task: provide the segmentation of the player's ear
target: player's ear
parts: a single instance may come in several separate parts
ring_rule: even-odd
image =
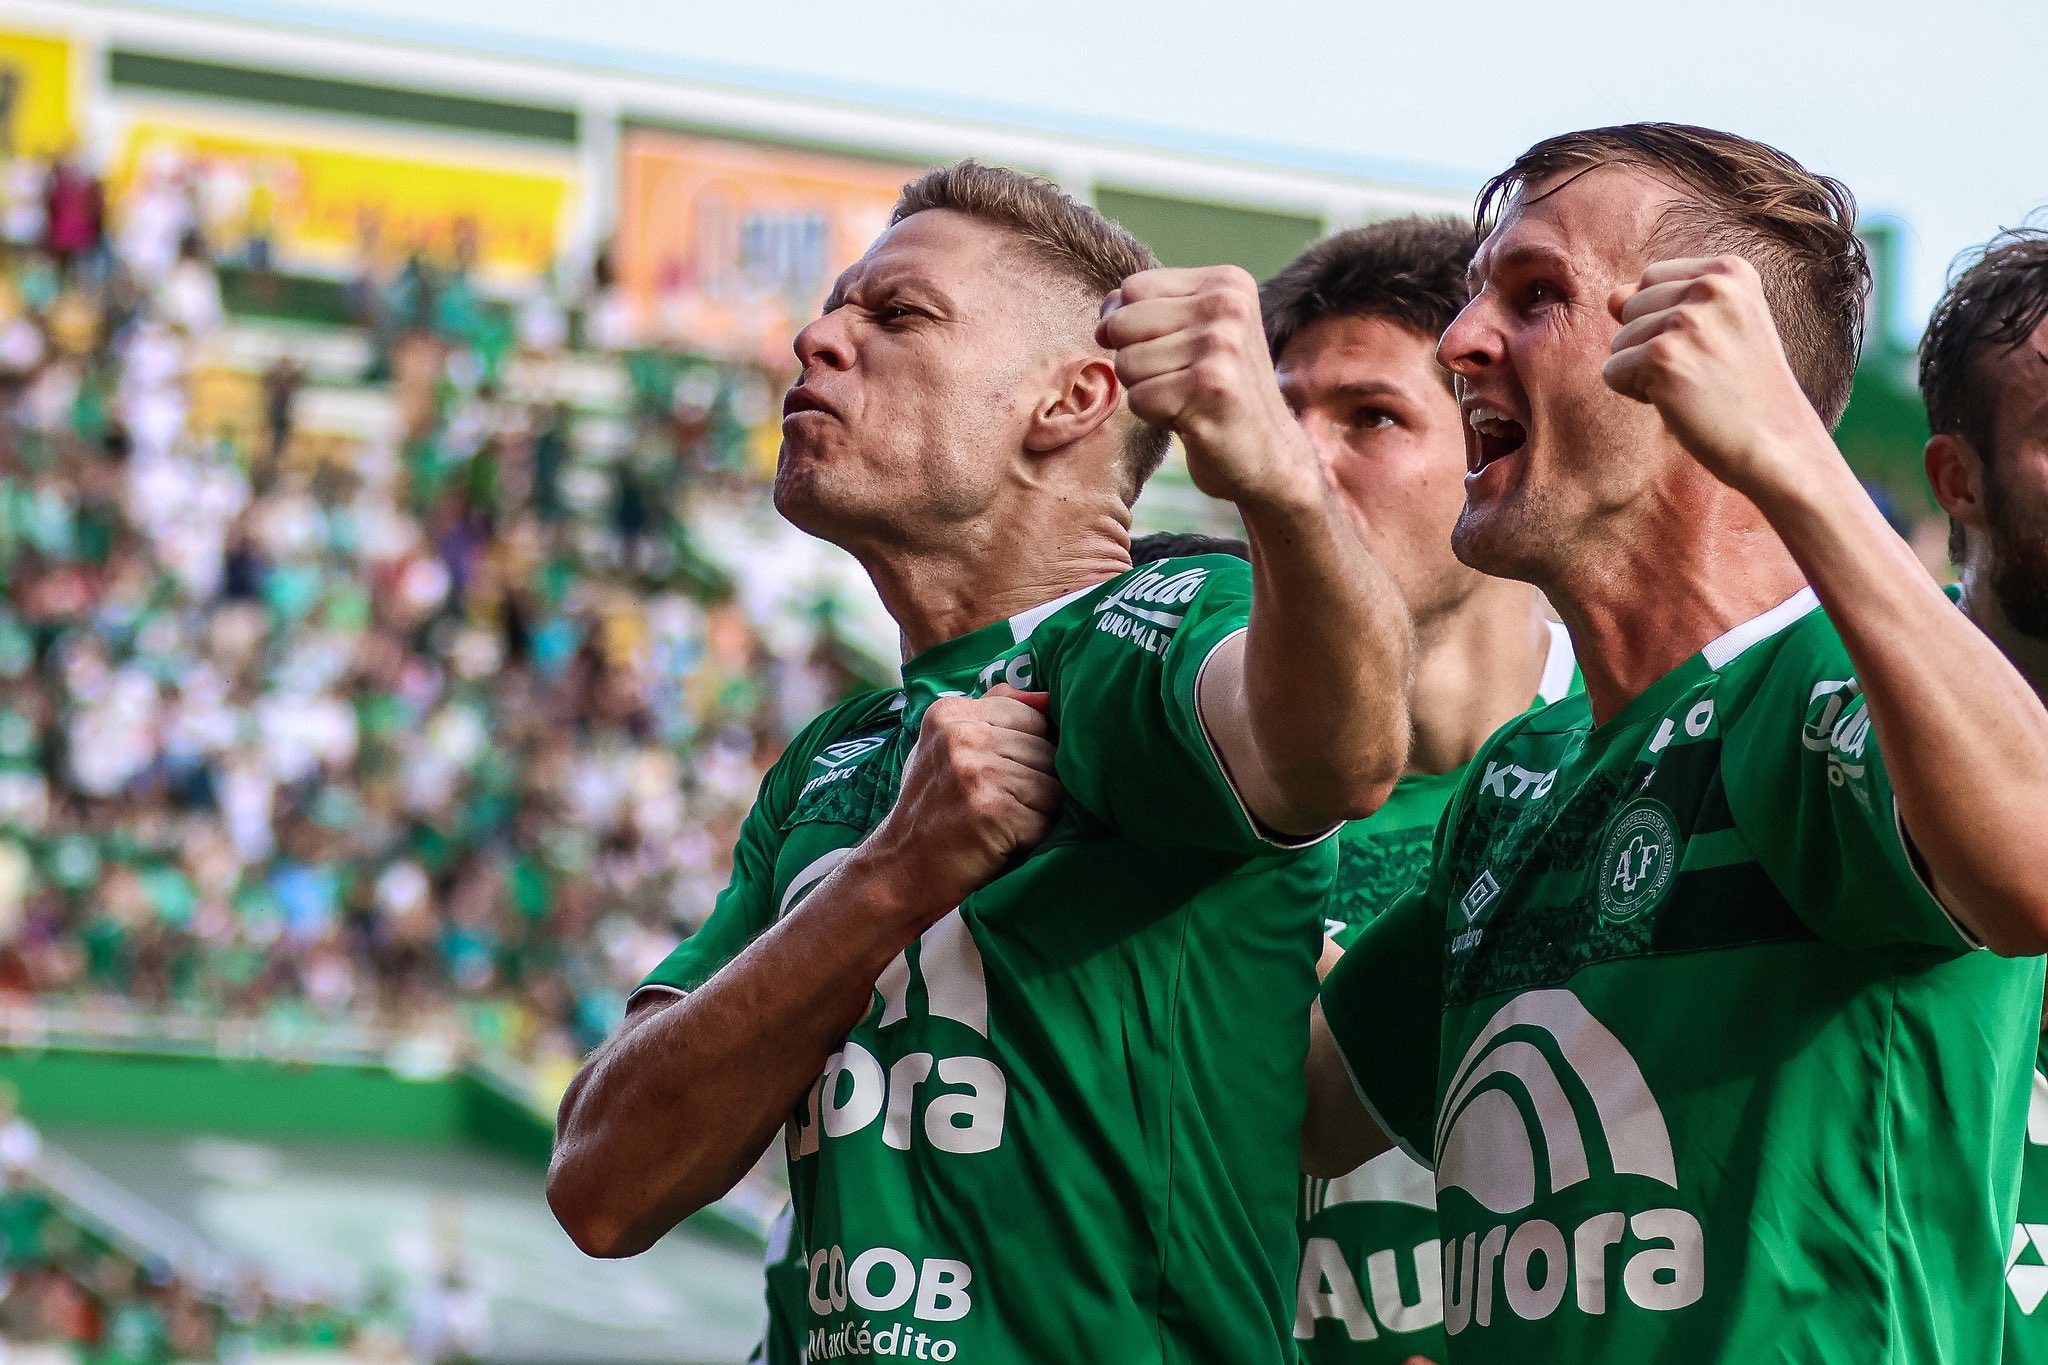
[[[1924,469],[1931,489],[1937,501],[1954,522],[1967,529],[1980,530],[1985,526],[1985,471],[1983,459],[1968,439],[1953,434],[1941,433],[1932,436],[1926,444],[1923,456]]]
[[[1079,357],[1061,366],[1034,414],[1024,442],[1027,450],[1048,455],[1088,436],[1110,419],[1121,403],[1123,391],[1112,361],[1106,356]]]

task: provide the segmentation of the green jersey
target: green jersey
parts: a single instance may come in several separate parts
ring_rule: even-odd
[[[1301,1261],[1294,1332],[1304,1365],[1397,1365],[1415,1356],[1443,1359],[1440,1260],[1432,1176],[1410,1156],[1395,1148],[1336,1180],[1303,1177],[1300,1214]],[[1324,910],[1326,932],[1342,947],[1348,947],[1366,925],[1427,871],[1437,822],[1466,772],[1462,766],[1446,773],[1403,776],[1381,810],[1340,830],[1340,870]],[[1549,652],[1534,703],[1540,708],[1580,688],[1569,636],[1562,625],[1551,623]]]
[[[2041,1308],[2048,1295],[2048,1035],[2039,1044],[2031,1088],[2017,1218],[2009,1240],[2005,1264],[2006,1286],[2004,1360],[2019,1365],[2048,1365],[2048,1311]]]
[[[904,666],[904,688],[852,699],[809,726],[770,772],[739,837],[733,879],[705,926],[649,977],[646,988],[695,989],[829,873],[888,813],[923,713],[937,696],[979,693],[999,682],[1048,692],[1064,814],[1043,844],[931,927],[881,975],[872,1007],[792,1113],[786,1132],[798,1239],[807,1252],[804,1343],[810,1362],[874,1356],[1013,1365],[1050,1361],[1285,1362],[1292,1354],[1287,1307],[1296,1266],[1292,1208],[1322,902],[1337,861],[1334,840],[1279,843],[1262,835],[1232,789],[1196,713],[1197,681],[1207,660],[1249,620],[1249,566],[1230,557],[1165,560],[922,652]]]
[[[745,1365],[803,1365],[802,1340],[805,1324],[805,1289],[808,1259],[801,1242],[795,1237],[793,1205],[784,1207],[769,1229],[764,1266],[764,1295],[767,1313],[762,1337]]]
[[[1978,952],[1923,883],[1904,835],[1862,694],[1839,636],[1809,590],[1712,643],[1596,727],[1584,698],[1569,699],[1507,726],[1482,749],[1441,823],[1428,879],[1362,933],[1325,985],[1325,1011],[1354,1078],[1385,1129],[1435,1168],[1450,1363],[1608,1360],[1743,1364],[1784,1359],[1967,1365],[1999,1359],[2001,1269],[2012,1222],[2042,979],[2041,963]]]

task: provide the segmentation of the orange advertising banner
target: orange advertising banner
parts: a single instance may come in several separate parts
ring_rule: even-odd
[[[657,130],[628,128],[622,138],[621,212],[614,260],[642,342],[675,344],[786,369],[793,334],[816,314],[835,277],[880,234],[904,183],[916,174],[915,168],[899,164],[729,142]]]

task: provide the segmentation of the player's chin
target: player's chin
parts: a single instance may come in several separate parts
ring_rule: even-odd
[[[1470,497],[1453,530],[1452,549],[1457,558],[1465,565],[1481,572],[1503,577],[1514,576],[1513,571],[1528,561],[1530,548],[1510,497],[1502,493],[1475,503]]]

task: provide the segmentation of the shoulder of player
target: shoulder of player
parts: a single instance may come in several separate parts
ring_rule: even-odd
[[[813,761],[832,745],[869,735],[884,733],[893,725],[904,704],[901,687],[863,691],[833,706],[800,729],[771,767],[762,784],[761,799],[794,800],[795,791],[781,791],[806,776]]]
[[[1171,602],[1185,605],[1213,585],[1249,589],[1251,575],[1249,562],[1230,554],[1210,554],[1170,558],[1135,566],[1098,586],[1080,598],[1075,605],[1093,610],[1112,602]]]
[[[1030,652],[1042,663],[1041,677],[1048,683],[1057,681],[1064,657],[1121,656],[1134,640],[1149,646],[1137,654],[1158,656],[1178,634],[1193,603],[1250,597],[1250,571],[1248,563],[1232,555],[1200,555],[1161,560],[1137,566],[1061,603],[1057,609],[1032,624],[1028,637]]]

